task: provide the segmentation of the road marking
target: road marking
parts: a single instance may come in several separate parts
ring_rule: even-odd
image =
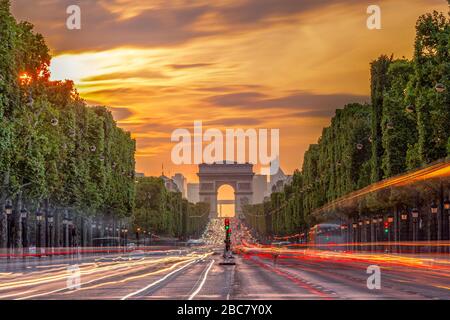
[[[164,281],[172,275],[184,269],[188,266],[199,261],[197,259],[188,263],[182,267],[175,270],[168,274],[162,278],[139,290],[135,292],[129,294],[120,299],[122,300],[126,300],[145,291],[154,286]]]
[[[202,280],[202,281],[196,291],[192,293],[192,294],[188,299],[188,300],[192,300],[201,290],[203,287],[205,283],[209,272],[215,262],[213,259],[206,271]]]

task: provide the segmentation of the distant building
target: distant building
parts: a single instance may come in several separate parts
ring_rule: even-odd
[[[283,190],[284,186],[291,183],[292,181],[292,176],[290,175],[286,175],[280,167],[277,172],[273,175],[270,176],[270,180],[268,186],[268,195],[275,192],[280,192]]]
[[[193,203],[197,203],[200,201],[199,198],[199,184],[197,183],[188,183],[187,186],[187,198],[189,202]]]
[[[159,177],[162,179],[167,190],[171,192],[180,192],[177,185],[174,180],[169,178],[163,174],[163,175]]]
[[[268,184],[266,175],[255,175],[253,178],[253,204],[257,204],[265,202],[264,201],[264,197],[266,196],[267,192]]]
[[[175,183],[182,194],[183,198],[187,198],[187,180],[184,176],[184,175],[180,173],[176,173],[172,178],[172,179]]]

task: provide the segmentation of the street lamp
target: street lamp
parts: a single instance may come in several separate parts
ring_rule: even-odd
[[[12,202],[11,200],[7,200],[5,206],[5,212],[7,216],[8,214],[8,216],[12,214],[13,210]]]
[[[417,208],[413,208],[411,212],[411,214],[413,222],[413,241],[417,241],[417,223],[419,216],[419,212]],[[415,247],[414,250],[415,252]]]
[[[141,228],[137,228],[136,233],[137,245],[139,248],[139,234],[141,230]]]
[[[410,104],[412,105],[408,105],[405,109],[408,113],[414,113],[415,109],[414,105]]]
[[[445,91],[446,89],[445,85],[441,83],[437,83],[435,86],[435,90],[439,93],[441,93]]]
[[[53,229],[54,217],[52,213],[48,213],[47,217],[47,221],[49,229],[49,231],[47,237],[47,245],[49,248],[53,247],[53,243],[52,239]]]
[[[28,212],[25,208],[22,208],[20,212],[20,219],[22,226],[22,247],[24,248],[28,247],[27,230],[27,225],[26,227]]]
[[[445,199],[444,204],[444,210],[450,210],[450,201],[447,197],[447,199]]]
[[[401,215],[401,219],[402,221],[406,221],[408,218],[408,217],[407,213],[402,213]]]
[[[433,202],[433,204],[431,206],[431,213],[433,214],[437,214],[438,212],[438,208],[437,204]]]
[[[41,250],[41,225],[43,218],[43,213],[42,213],[39,208],[36,212],[37,229],[37,233],[36,246],[39,250],[39,254]]]

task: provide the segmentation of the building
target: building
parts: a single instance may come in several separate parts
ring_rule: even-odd
[[[187,198],[189,202],[194,203],[198,203],[199,201],[199,184],[197,183],[188,183],[187,186]]]
[[[286,175],[280,167],[277,172],[273,175],[270,176],[270,180],[268,186],[268,195],[275,192],[280,192],[283,190],[284,186],[291,183],[292,181],[292,176],[290,175]]]
[[[163,175],[159,177],[163,180],[166,189],[171,192],[180,192],[177,185],[174,180],[169,178],[163,174]]]
[[[187,180],[184,176],[184,175],[180,173],[176,173],[172,178],[172,179],[175,183],[182,194],[183,198],[187,199]]]
[[[265,175],[255,175],[253,178],[253,204],[259,204],[264,202],[264,198],[267,194],[268,183],[267,182],[267,176]]]

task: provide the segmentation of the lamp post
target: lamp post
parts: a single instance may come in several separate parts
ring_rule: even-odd
[[[136,231],[137,247],[139,248],[139,234],[141,230],[140,228],[137,228]]]
[[[63,226],[63,247],[66,248],[68,247],[68,222],[69,224],[68,218],[68,214],[67,209],[64,213],[63,222],[62,220]]]
[[[37,228],[37,232],[36,237],[37,235],[36,242],[37,251],[38,253],[40,258],[41,248],[41,226],[43,218],[43,213],[42,213],[39,208],[36,213]]]
[[[27,223],[28,211],[24,208],[22,208],[20,212],[20,219],[22,226],[22,247],[24,248],[24,252],[28,245],[28,236]]]
[[[406,238],[403,240],[408,240],[408,223],[407,225],[408,219],[408,215],[406,212],[402,212],[400,215],[401,222],[400,229],[400,241],[402,241],[402,238]],[[406,235],[404,236],[406,237],[402,237],[402,234]]]
[[[370,242],[370,223],[371,225],[370,219],[366,219],[365,222],[365,243]]]
[[[377,218],[373,218],[372,221],[372,227],[373,225],[372,229],[373,231],[372,238],[374,242],[377,242],[378,238],[378,220]]]
[[[127,250],[128,246],[128,229],[125,228],[124,231],[124,239],[125,251]]]
[[[53,234],[54,218],[53,213],[48,212],[47,217],[48,230],[47,239],[47,247],[52,250],[51,251],[53,254]]]
[[[358,225],[355,221],[353,224],[352,222],[353,233],[352,231],[353,237],[352,236],[353,240],[352,238],[353,245],[353,251],[356,247],[357,237],[357,231]]]
[[[7,254],[8,260],[10,257],[9,252],[10,254],[10,248],[12,247],[11,230],[11,218],[13,211],[12,201],[8,199],[5,204],[5,209],[4,211],[6,215],[6,229],[7,241]]]
[[[73,221],[71,216],[69,215],[67,220],[68,232],[68,245],[71,249],[72,248],[74,243],[73,242]]]
[[[448,228],[447,233],[447,240],[450,240],[450,202],[449,198],[444,199],[443,208],[446,213],[448,225],[447,228]]]
[[[95,242],[97,229],[97,225],[95,221],[93,221],[91,225],[91,246],[94,247],[95,247]]]
[[[435,237],[431,235],[432,231],[436,234],[437,232],[436,238],[437,240],[441,240],[439,238],[439,232],[440,231],[436,232],[436,223],[438,212],[439,211],[438,208],[437,204],[434,202],[433,202],[430,208],[430,212],[431,214],[429,222],[429,240],[430,240]],[[432,225],[434,225],[433,229],[431,229],[432,227]]]
[[[413,224],[412,228],[413,234],[413,243],[414,241],[413,253],[417,252],[416,251],[415,241],[416,243],[418,239],[418,228],[419,212],[417,208],[413,208],[411,212],[411,215]]]

